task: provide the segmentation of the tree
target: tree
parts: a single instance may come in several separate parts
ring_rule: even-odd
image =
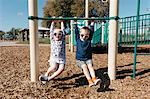
[[[109,4],[108,3],[104,3],[100,0],[89,0],[89,17],[101,17],[108,16],[108,8]],[[74,0],[74,4],[72,6],[72,10],[71,10],[73,14],[73,16],[75,16],[80,17],[78,16],[84,17],[85,15],[85,0]],[[106,14],[107,12],[107,16]]]
[[[60,16],[65,17],[71,17],[72,16],[71,11],[71,5],[73,0],[48,0],[43,9],[44,11],[44,17],[50,17],[55,16],[56,17]],[[42,26],[46,27],[50,27],[50,25],[51,21],[44,21],[46,20],[42,21]]]
[[[2,37],[5,33],[4,31],[0,30],[0,39],[1,41]]]
[[[7,32],[10,34],[15,35],[15,36],[19,34],[19,30],[21,29],[17,28],[19,29],[13,28],[11,28],[10,31]]]
[[[58,16],[67,17],[72,17],[74,16],[79,17],[83,17],[85,16],[84,11],[85,13],[85,0],[47,0],[47,2],[44,7],[43,9],[44,11],[44,17],[49,17],[53,16],[58,17]],[[89,17],[101,17],[108,16],[108,6],[109,4],[108,3],[104,3],[100,1],[102,0],[89,0]],[[50,25],[51,21],[49,21],[43,20],[42,22],[42,26],[46,27],[50,27]]]

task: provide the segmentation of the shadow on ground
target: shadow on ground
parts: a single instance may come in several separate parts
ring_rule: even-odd
[[[68,77],[60,78],[56,79],[56,81],[60,81],[62,82],[52,86],[53,88],[64,89],[64,90],[67,89],[74,87],[76,88],[82,86],[88,86],[88,82],[86,78],[83,73],[78,73],[80,74],[73,74],[72,76]],[[109,88],[110,84],[110,80],[108,75],[107,72],[107,68],[100,68],[96,70],[96,76],[101,79],[101,83],[100,84],[96,86],[97,90],[97,92],[113,91],[116,91],[113,89]],[[127,64],[123,66],[120,66],[116,67],[120,69],[118,71],[117,69],[116,79],[123,79],[127,77],[128,76],[132,76],[133,70],[131,69],[122,69],[123,67],[128,66],[133,66],[133,63],[129,63],[131,64]],[[144,73],[149,73],[150,71],[150,69],[146,69],[148,70],[137,71],[138,73],[137,72],[136,76],[146,74]],[[74,79],[74,81],[69,81],[67,80],[72,80],[70,79]],[[139,63],[141,62],[137,62],[137,64]],[[68,81],[68,83],[65,82]]]
[[[95,46],[97,47],[92,47],[92,52],[95,54],[104,54],[108,53],[108,46]],[[134,47],[118,47],[118,53],[134,53]],[[150,48],[142,47],[137,47],[137,53],[142,53],[149,54],[150,52]]]
[[[59,83],[55,85],[52,86],[53,88],[64,89],[64,90],[67,89],[74,87],[76,88],[82,86],[88,86],[88,82],[86,78],[83,74],[84,73],[80,73],[78,74],[73,74],[73,75],[69,77],[59,78],[55,80],[58,81],[64,81],[64,82],[64,83]],[[109,87],[110,83],[110,80],[107,73],[106,72],[107,69],[105,68],[101,68],[103,69],[97,69],[96,72],[96,76],[101,79],[101,83],[96,86],[97,90],[97,92],[112,91],[114,91],[114,89],[110,89]],[[65,83],[65,82],[66,81],[71,79],[75,79],[75,82],[70,82],[72,83],[68,82],[70,83]]]
[[[120,69],[116,71],[118,72],[116,73],[117,75],[116,79],[123,79],[129,76],[132,77],[133,73],[133,63],[131,63],[126,65],[120,66],[118,66],[116,67]],[[136,70],[136,76],[140,76],[140,78],[143,78],[148,76],[141,77],[143,76],[141,75],[143,75],[150,72],[150,69],[143,69],[145,70],[141,69],[137,69],[139,70]],[[123,69],[121,68],[125,67],[128,66],[130,67],[127,69]],[[140,62],[136,62],[136,64],[140,64]],[[129,69],[130,68],[132,69]]]

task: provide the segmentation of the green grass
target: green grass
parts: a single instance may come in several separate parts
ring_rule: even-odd
[[[50,42],[49,38],[39,38],[39,44],[50,44]],[[17,44],[29,44],[29,41],[18,41]]]
[[[40,44],[50,44],[50,39],[48,38],[40,38],[39,41]]]
[[[39,44],[50,44],[50,39],[48,38],[39,38]],[[16,43],[18,44],[29,44],[29,41],[21,41],[21,40]],[[66,36],[66,44],[69,44],[69,36]]]

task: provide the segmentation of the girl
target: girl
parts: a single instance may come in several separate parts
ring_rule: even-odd
[[[39,78],[40,82],[41,80],[44,85],[47,81],[49,81],[53,79],[63,72],[65,66],[66,60],[65,42],[65,37],[64,24],[65,23],[61,22],[61,29],[59,28],[54,29],[54,20],[51,24],[50,30],[50,34],[51,48],[51,53],[49,61],[48,61],[50,66],[45,74],[46,75],[41,75]],[[50,76],[48,75],[52,72],[54,71],[54,73]]]

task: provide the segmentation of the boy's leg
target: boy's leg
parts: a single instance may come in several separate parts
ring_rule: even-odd
[[[91,79],[88,68],[86,64],[82,64],[81,68],[83,69],[83,72],[87,79]]]
[[[89,87],[93,86],[94,84],[91,78],[88,68],[86,64],[82,64],[81,66],[83,70],[83,72],[87,79],[89,83]]]
[[[92,78],[92,80],[96,86],[100,81],[100,79],[97,79],[95,73],[93,66],[92,60],[89,60],[85,63],[87,63],[88,69]]]
[[[87,66],[89,71],[92,78],[93,78],[97,77],[95,76],[95,72],[93,66],[92,60],[87,60],[89,61],[86,61]]]
[[[59,65],[57,71],[55,71],[49,78],[48,76],[48,80],[50,80],[56,77],[60,74],[61,74],[64,69],[65,65],[66,64],[57,64]]]

